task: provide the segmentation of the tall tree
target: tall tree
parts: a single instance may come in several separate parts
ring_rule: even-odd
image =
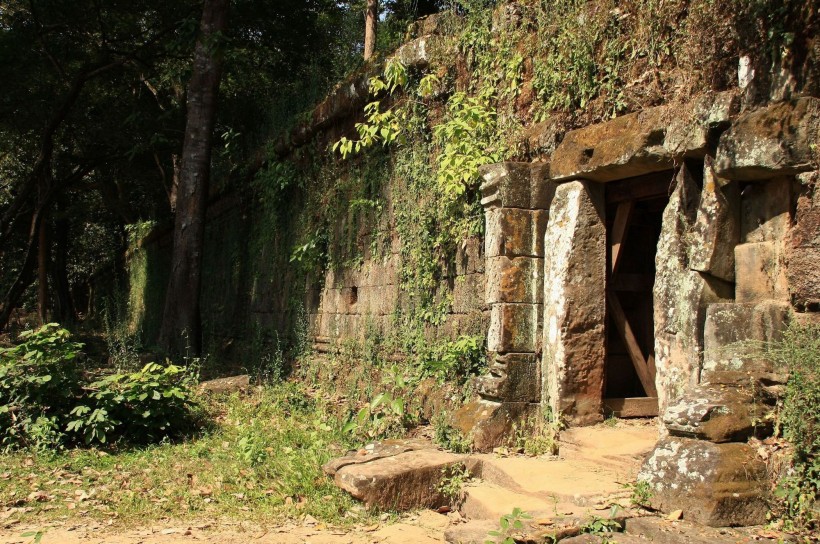
[[[204,242],[205,222],[211,163],[211,153],[219,87],[222,74],[224,37],[226,29],[230,0],[205,0],[199,34],[195,48],[193,70],[188,87],[187,106],[187,119],[177,191],[172,263],[160,335],[160,346],[169,353],[183,353],[186,348],[195,355],[202,353],[200,297],[202,272],[201,267]]]
[[[375,51],[376,44],[378,12],[379,5],[378,0],[367,0],[365,15],[365,26],[364,49],[363,57],[365,61],[369,60]]]

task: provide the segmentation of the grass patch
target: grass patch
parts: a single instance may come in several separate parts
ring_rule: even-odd
[[[248,395],[201,399],[217,423],[203,435],[180,443],[167,443],[141,448],[100,450],[96,449],[75,449],[52,453],[21,451],[0,455],[0,511],[8,523],[13,520],[39,523],[79,516],[101,520],[112,520],[121,525],[144,524],[163,519],[183,520],[233,518],[269,523],[310,515],[323,522],[342,525],[371,521],[376,512],[368,512],[335,486],[321,471],[322,464],[345,451],[347,440],[329,403],[298,384],[286,383],[254,391]]]

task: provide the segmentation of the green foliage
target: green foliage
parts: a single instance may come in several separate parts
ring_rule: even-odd
[[[88,510],[83,519],[103,523],[115,516],[118,523],[133,525],[155,524],[170,518],[187,522],[204,519],[217,519],[279,525],[289,520],[302,520],[306,514],[335,527],[376,523],[380,513],[366,510],[322,473],[322,465],[354,446],[349,436],[341,433],[334,400],[296,383],[288,382],[254,389],[246,394],[208,395],[201,400],[214,422],[208,431],[177,441],[166,441],[143,447],[111,448],[104,455],[93,447],[33,456],[28,451],[0,453],[0,466],[11,475],[0,479],[0,497],[25,497],[35,488],[55,498],[44,502],[33,500],[11,514],[6,523],[17,522],[22,526],[39,527],[77,515],[78,501],[63,501],[60,497],[74,497],[78,487],[95,490],[92,497],[82,501],[82,508]]]
[[[5,449],[17,446],[45,449],[60,442],[66,416],[73,406],[74,400],[80,389],[81,372],[77,362],[81,354],[82,344],[71,341],[69,332],[53,322],[37,329],[23,332],[19,337],[20,343],[10,348],[0,348],[0,446]]]
[[[609,535],[622,530],[621,524],[616,520],[609,518],[604,518],[592,515],[592,518],[581,527],[581,534],[590,534],[602,537],[601,538],[601,544],[615,544],[613,540],[610,539]],[[613,512],[614,513],[617,506],[613,506]]]
[[[434,376],[441,382],[449,380],[466,380],[469,376],[478,374],[485,366],[484,335],[471,336],[463,335],[453,341],[446,341],[435,346],[427,353],[422,354],[421,362],[425,371]]]
[[[350,434],[361,440],[375,440],[397,436],[404,430],[408,421],[408,415],[405,409],[405,401],[401,398],[395,398],[390,392],[381,392],[352,416],[342,428],[342,432]]]
[[[433,131],[436,143],[440,149],[438,160],[438,180],[445,195],[452,198],[461,196],[470,189],[475,187],[479,180],[478,168],[483,165],[501,161],[506,155],[506,151],[497,138],[496,113],[491,104],[494,91],[488,90],[473,98],[462,92],[454,93],[447,102],[448,119],[434,126]]]
[[[441,411],[436,413],[433,420],[434,432],[433,440],[438,445],[455,453],[468,453],[472,451],[472,441],[451,425],[448,416],[446,412]]]
[[[783,436],[792,445],[793,452],[790,466],[778,483],[775,495],[779,501],[774,507],[774,515],[785,523],[788,529],[807,531],[816,531],[820,526],[820,429],[820,325],[803,325],[792,323],[785,332],[782,340],[767,347],[767,355],[778,365],[790,373],[778,421]]]
[[[488,532],[488,536],[495,537],[492,539],[485,540],[485,544],[515,544],[514,535],[524,529],[524,520],[533,519],[531,515],[525,512],[519,507],[515,507],[510,514],[503,515],[500,519],[500,529]]]
[[[192,427],[192,409],[194,405],[191,389],[196,377],[179,366],[172,365],[162,366],[155,363],[148,363],[140,371],[127,374],[110,374],[85,387],[85,404],[80,404],[73,408],[70,413],[73,419],[67,423],[66,432],[80,435],[86,444],[98,443],[104,444],[112,438],[120,438],[133,442],[152,442],[163,438],[172,437]]]
[[[630,482],[623,484],[624,489],[630,491],[630,503],[634,506],[641,508],[649,508],[652,495],[653,494],[651,484],[645,480],[639,480],[634,482]]]
[[[538,415],[534,416],[521,427],[516,428],[516,446],[529,456],[551,455],[557,455],[559,451],[559,444],[560,432],[565,426],[559,415],[547,408]]]
[[[114,373],[91,382],[90,373],[78,367],[77,362],[81,354],[82,344],[71,342],[69,332],[52,323],[35,330],[22,333],[18,345],[0,350],[0,416],[3,448],[28,447],[39,449],[56,448],[70,443],[105,444],[113,438],[136,442],[148,442],[174,436],[191,428],[194,404],[191,391],[194,377],[190,372],[174,365],[162,366],[151,362],[139,371],[128,374]]]
[[[459,463],[454,465],[448,466],[442,469],[441,476],[437,489],[443,496],[449,500],[451,505],[457,505],[463,499],[463,487],[471,478],[471,474],[467,466],[462,463]]]

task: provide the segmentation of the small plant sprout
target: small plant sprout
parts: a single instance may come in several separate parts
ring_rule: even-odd
[[[524,511],[519,507],[515,507],[512,512],[501,517],[499,523],[499,529],[488,532],[488,536],[494,538],[485,540],[485,544],[515,544],[514,535],[524,530],[524,521],[532,518],[532,516]]]

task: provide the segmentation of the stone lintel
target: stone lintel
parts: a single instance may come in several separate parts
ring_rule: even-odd
[[[732,124],[731,128],[721,136],[717,150],[716,165],[717,174],[721,177],[743,181],[765,179],[779,175],[796,174],[813,170],[818,166],[816,152],[810,148],[812,144],[820,141],[820,99],[812,97],[803,97],[797,99],[776,103],[740,116]]]
[[[671,169],[681,157],[703,157],[712,144],[712,132],[727,125],[738,106],[736,96],[731,92],[700,97],[684,107],[661,106],[618,117],[609,121],[568,132],[552,156],[550,166],[550,177],[558,182],[580,179],[602,182],[608,182]]]

